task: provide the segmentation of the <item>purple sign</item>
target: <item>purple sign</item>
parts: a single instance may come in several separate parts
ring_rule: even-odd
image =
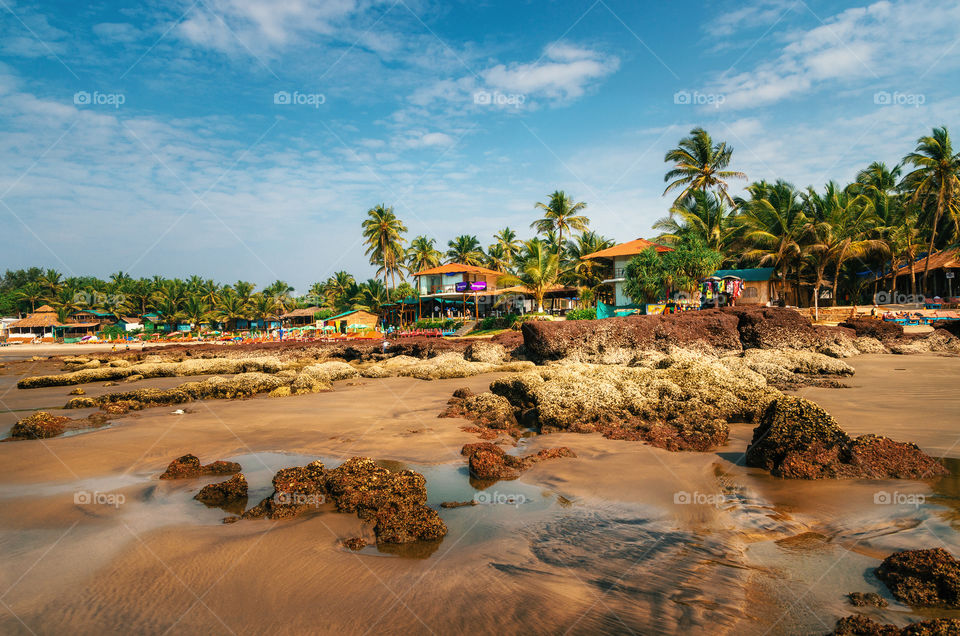
[[[455,283],[455,291],[458,293],[465,293],[469,291],[473,292],[486,291],[487,287],[486,281],[475,281],[473,282],[461,282]]]

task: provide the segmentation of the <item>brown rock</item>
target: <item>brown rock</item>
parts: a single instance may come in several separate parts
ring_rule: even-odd
[[[64,416],[56,416],[44,411],[38,411],[33,414],[17,421],[11,429],[9,435],[11,440],[21,440],[44,439],[60,436],[66,429],[67,424],[72,419]]]
[[[888,606],[888,602],[881,596],[874,592],[863,593],[859,592],[849,593],[848,596],[851,605],[858,607],[872,606],[880,608],[884,608]]]
[[[242,470],[241,465],[235,462],[216,461],[204,466],[200,464],[200,460],[195,455],[187,454],[172,461],[164,473],[160,475],[160,479],[196,478],[202,475],[225,475],[237,473]]]
[[[883,581],[897,599],[915,607],[960,608],[960,562],[943,548],[912,550],[895,553],[886,558],[875,572],[877,577]]]

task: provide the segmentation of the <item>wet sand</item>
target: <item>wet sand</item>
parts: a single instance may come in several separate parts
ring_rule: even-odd
[[[872,617],[902,625],[920,615],[896,603],[868,571],[893,549],[944,546],[960,555],[960,477],[933,483],[908,481],[787,482],[741,464],[753,427],[734,425],[729,445],[715,453],[674,453],[594,435],[561,434],[523,439],[519,453],[566,444],[579,456],[537,464],[516,481],[500,482],[479,493],[470,484],[459,447],[477,438],[460,430],[461,420],[436,418],[453,390],[463,385],[482,391],[495,375],[427,382],[409,378],[363,379],[335,383],[335,392],[290,397],[190,403],[181,416],[169,408],[150,409],[116,421],[108,428],[53,440],[0,443],[0,633],[370,633],[826,633],[839,617],[853,612],[843,596],[852,591],[878,591],[892,602],[887,610],[867,610]],[[384,553],[373,545],[356,554],[339,547],[339,538],[373,535],[353,516],[324,509],[296,521],[245,521],[223,526],[224,513],[191,500],[198,489],[217,478],[164,482],[155,479],[170,460],[190,451],[205,461],[229,459],[240,461],[251,484],[251,505],[269,493],[274,470],[320,458],[329,467],[358,454],[393,461],[426,474],[430,505],[475,497],[493,504],[440,510],[450,530],[443,542]],[[960,359],[931,356],[863,356],[849,360],[858,370],[846,389],[805,389],[799,393],[824,405],[852,435],[871,432],[916,442],[929,453],[960,459],[960,404],[955,396]],[[0,374],[0,400],[14,410],[62,404],[72,386],[22,391],[12,387],[17,377]],[[76,494],[97,492],[114,503],[75,504]],[[157,378],[134,386],[163,386],[177,378]],[[86,385],[90,396],[101,390],[100,385]],[[0,431],[17,419],[8,413]]]

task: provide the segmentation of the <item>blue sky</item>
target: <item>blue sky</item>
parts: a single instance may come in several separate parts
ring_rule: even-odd
[[[695,125],[734,146],[734,166],[754,179],[784,178],[802,187],[849,179],[873,159],[895,164],[933,126],[947,124],[960,137],[960,2],[940,0],[857,2],[769,0],[734,2],[367,0],[195,0],[120,4],[0,0],[0,269],[40,265],[70,274],[199,275],[225,281],[286,279],[300,290],[342,268],[364,279],[374,272],[363,255],[359,225],[367,209],[381,202],[393,205],[411,232],[435,237],[442,246],[457,233],[477,234],[484,245],[505,224],[528,236],[535,204],[559,188],[586,202],[593,228],[620,241],[653,234],[650,225],[669,209],[663,191],[664,153]]]

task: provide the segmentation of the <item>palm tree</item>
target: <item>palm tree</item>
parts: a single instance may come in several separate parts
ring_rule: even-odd
[[[589,218],[579,213],[583,211],[588,205],[584,202],[573,202],[564,191],[557,190],[551,194],[548,203],[537,202],[535,208],[543,210],[543,218],[536,220],[531,224],[531,228],[535,228],[538,232],[546,234],[552,231],[557,231],[556,244],[556,249],[558,256],[563,244],[564,231],[570,234],[574,231],[586,231],[589,225]]]
[[[519,254],[521,247],[521,242],[518,240],[516,232],[508,227],[505,227],[494,235],[494,242],[488,251],[492,250],[495,246],[500,248],[504,259],[512,265]]]
[[[190,324],[199,330],[204,322],[209,321],[210,311],[210,307],[200,295],[189,295],[183,306],[182,315]]]
[[[377,274],[383,274],[385,286],[388,277],[394,282],[396,273],[400,272],[400,267],[404,256],[403,235],[407,230],[406,226],[395,215],[393,208],[381,204],[367,211],[368,218],[362,222],[363,236],[367,245],[366,255],[370,257],[369,264],[379,266]]]
[[[661,218],[653,224],[654,228],[664,231],[658,238],[658,242],[673,244],[684,238],[696,239],[705,246],[722,254],[727,258],[733,256],[735,243],[740,229],[733,214],[726,206],[724,199],[717,193],[694,190],[679,203],[671,207],[669,216]]]
[[[389,295],[388,290],[382,282],[376,279],[369,279],[369,280],[357,286],[351,298],[352,309],[368,311],[372,313],[377,313],[383,304],[389,302]]]
[[[41,287],[46,290],[48,298],[53,299],[58,295],[63,286],[62,274],[53,269],[47,269],[38,281]]]
[[[779,275],[784,293],[790,265],[796,265],[796,294],[798,305],[800,297],[800,270],[802,266],[802,250],[800,241],[806,219],[799,195],[792,185],[782,180],[772,185],[763,181],[752,184],[747,188],[750,199],[738,198],[737,203],[740,210],[736,221],[742,226],[745,245],[743,256],[747,261],[756,261],[760,266],[771,265]]]
[[[31,307],[31,312],[35,311],[37,302],[42,301],[45,296],[44,292],[39,283],[28,283],[16,293],[16,296],[19,301],[29,303]]]
[[[407,268],[410,274],[415,274],[420,271],[439,265],[443,256],[440,251],[435,248],[436,239],[420,235],[413,239],[406,251],[405,256]]]
[[[238,280],[232,287],[233,290],[243,303],[247,303],[252,297],[255,288],[255,284],[242,280]]]
[[[804,231],[809,240],[804,257],[812,266],[815,274],[813,299],[816,319],[819,319],[819,291],[824,284],[831,288],[834,305],[838,296],[838,284],[842,267],[847,259],[866,255],[871,252],[885,249],[884,240],[866,238],[874,223],[873,205],[865,195],[854,195],[837,187],[834,183],[829,183],[823,196],[809,197],[812,203]],[[835,273],[832,284],[825,275],[829,266],[833,267]]]
[[[448,249],[446,253],[448,263],[455,263],[478,266],[482,265],[484,258],[484,253],[476,236],[468,235],[461,235],[448,242]]]
[[[584,258],[588,255],[612,246],[615,241],[603,237],[595,232],[591,231],[586,231],[567,241],[565,253],[569,266],[564,267],[564,277],[574,284],[579,288],[581,301],[587,304],[592,304],[603,285],[603,268],[596,260]]]
[[[925,245],[919,223],[917,210],[910,210],[904,215],[902,224],[894,229],[889,237],[889,246],[893,255],[891,259],[892,267],[892,287],[891,291],[895,294],[897,290],[897,273],[902,262],[910,265],[911,296],[916,297],[916,273],[915,268],[917,256]]]
[[[560,275],[559,255],[549,250],[545,243],[539,241],[535,242],[530,241],[528,245],[528,252],[518,266],[517,275],[506,274],[497,281],[499,286],[522,285],[530,289],[533,294],[537,307],[537,312],[543,313],[543,300],[545,295],[558,279]]]
[[[223,290],[219,298],[216,310],[214,313],[219,320],[225,323],[227,330],[236,330],[237,320],[244,320],[248,318],[248,304],[233,289]]]
[[[945,127],[934,128],[931,136],[921,137],[918,141],[915,151],[905,156],[904,163],[912,165],[915,169],[905,176],[902,187],[912,195],[912,200],[921,204],[924,209],[934,208],[934,217],[930,229],[929,245],[924,267],[923,284],[924,292],[929,292],[928,281],[930,258],[933,253],[939,225],[942,218],[951,218],[955,228],[955,235],[960,232],[960,160],[960,153],[954,153],[949,133]]]
[[[493,270],[505,272],[509,270],[512,266],[514,261],[512,258],[508,258],[503,246],[499,244],[493,244],[489,246],[486,255],[485,266]]]
[[[124,292],[132,305],[138,312],[138,316],[142,317],[152,305],[156,291],[151,281],[147,279],[139,279],[129,284],[126,291]]]
[[[665,174],[664,181],[669,183],[663,194],[676,190],[681,190],[673,205],[679,204],[691,191],[698,190],[706,191],[715,188],[719,195],[730,204],[734,203],[727,191],[727,179],[746,179],[746,173],[726,169],[731,161],[733,149],[724,142],[714,143],[710,136],[703,128],[697,127],[690,131],[690,136],[684,138],[679,142],[678,147],[667,152],[663,161],[674,164],[673,168]]]
[[[346,302],[349,297],[349,293],[352,287],[356,286],[354,277],[346,271],[336,271],[324,284],[325,294],[329,300],[330,304],[338,308],[344,307]]]
[[[268,329],[268,319],[277,317],[277,315],[284,307],[279,295],[275,295],[274,290],[268,289],[261,293],[255,294],[251,299],[249,309],[255,319],[263,321],[265,330]]]

